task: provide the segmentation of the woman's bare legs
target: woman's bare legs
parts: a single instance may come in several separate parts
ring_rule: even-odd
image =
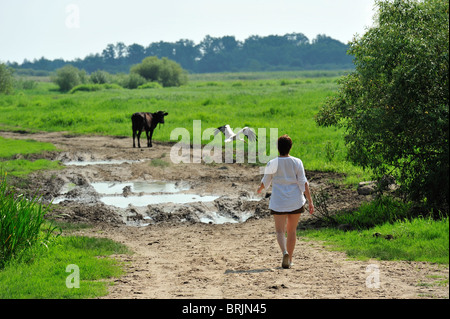
[[[296,231],[299,219],[301,214],[291,214],[287,215],[287,224],[286,228],[287,236],[287,250],[289,254],[290,262],[292,262],[292,258],[296,242]]]
[[[274,216],[276,232],[277,237],[277,241],[283,253],[287,251],[289,255],[290,261],[291,263],[296,241],[296,230],[299,219],[301,214],[288,214],[286,215],[272,215]],[[287,240],[285,235],[287,232]]]
[[[287,250],[285,232],[286,234],[286,229],[287,215],[274,215],[276,233],[277,237],[277,241],[279,245],[281,250],[283,253]]]

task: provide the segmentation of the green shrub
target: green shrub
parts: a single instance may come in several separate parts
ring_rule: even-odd
[[[187,78],[186,71],[182,69],[180,65],[174,61],[170,60],[166,58],[159,59],[154,56],[146,58],[139,64],[133,66],[130,71],[130,75],[133,74],[137,74],[143,77],[145,80],[160,83],[163,87],[178,86],[182,85],[187,83]]]
[[[65,92],[70,90],[76,86],[87,82],[87,78],[85,70],[81,70],[71,65],[66,65],[56,71],[56,75],[52,79],[53,82],[59,86],[60,90]]]
[[[144,84],[139,86],[138,89],[147,89],[162,88],[162,86],[157,82],[148,82]]]
[[[13,73],[12,69],[8,67],[4,64],[0,64],[0,93],[8,94],[12,93],[13,89]]]
[[[37,82],[33,80],[20,79],[22,80],[17,80],[15,84],[16,88],[27,90],[31,90],[36,88],[37,86]]]
[[[119,85],[114,83],[106,83],[101,86],[105,89],[121,89],[123,88]]]
[[[90,75],[90,81],[95,84],[104,84],[109,82],[109,78],[110,76],[108,72],[100,70],[97,70]]]
[[[140,75],[135,73],[130,73],[123,81],[122,86],[125,88],[131,89],[135,89],[142,85],[146,82],[146,79]]]
[[[74,93],[80,91],[89,92],[98,91],[106,89],[122,89],[121,85],[116,84],[112,84],[106,83],[104,84],[82,84],[75,87],[70,90],[69,93]]]
[[[80,91],[90,92],[94,91],[98,91],[103,89],[103,86],[100,84],[82,84],[74,87],[68,92],[70,93],[74,93]]]

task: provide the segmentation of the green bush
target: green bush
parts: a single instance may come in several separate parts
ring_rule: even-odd
[[[4,64],[0,64],[0,93],[8,94],[12,93],[14,80],[13,79],[13,73],[12,69],[8,67]]]
[[[129,75],[125,77],[122,83],[122,86],[125,88],[131,89],[135,89],[142,85],[146,82],[146,79],[140,75],[135,73],[130,73]]]
[[[180,65],[174,61],[170,60],[166,58],[159,59],[154,56],[146,58],[139,64],[133,66],[130,71],[130,75],[133,74],[137,74],[143,77],[145,80],[160,83],[163,87],[178,86],[182,85],[187,83],[187,78],[186,71],[182,69]]]
[[[69,93],[73,93],[82,91],[86,92],[101,91],[99,90],[110,89],[121,89],[123,88],[119,85],[115,84],[104,83],[106,84],[84,84],[78,85],[70,90]]]
[[[59,86],[60,90],[65,92],[70,90],[74,87],[87,82],[87,77],[86,72],[75,67],[71,65],[66,65],[56,71],[56,76],[52,77],[52,81]]]
[[[162,86],[157,82],[148,82],[144,84],[139,86],[138,89],[147,89],[162,88]]]
[[[18,83],[22,89],[27,90],[31,90],[36,88],[37,86],[37,82],[33,80],[21,80],[23,81],[19,81]]]
[[[97,70],[90,75],[90,81],[95,84],[104,84],[109,82],[109,80],[110,76],[108,72],[100,70]]]
[[[69,93],[73,93],[81,91],[89,92],[102,90],[103,88],[104,87],[100,84],[83,84],[73,87],[69,92]]]

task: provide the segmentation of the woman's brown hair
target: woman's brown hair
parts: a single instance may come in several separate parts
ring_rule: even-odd
[[[279,137],[277,145],[279,153],[281,156],[285,156],[288,155],[292,146],[292,139],[286,134],[280,137]]]

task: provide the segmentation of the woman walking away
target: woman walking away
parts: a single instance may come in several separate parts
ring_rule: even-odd
[[[290,268],[292,264],[292,258],[296,241],[296,229],[301,213],[305,211],[305,206],[306,203],[305,194],[308,201],[310,214],[314,213],[314,206],[312,201],[308,182],[305,173],[302,161],[298,158],[289,155],[292,145],[292,139],[287,135],[283,135],[278,140],[278,145],[279,157],[273,159],[267,163],[264,176],[257,192],[260,193],[263,189],[267,190],[272,182],[272,192],[269,203],[269,209],[274,217],[277,240],[283,254],[282,263],[282,268]],[[287,238],[284,234],[287,233]]]

